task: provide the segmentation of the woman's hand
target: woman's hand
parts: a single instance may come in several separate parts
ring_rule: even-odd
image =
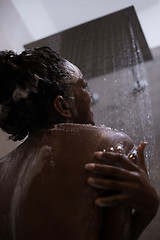
[[[153,218],[156,214],[159,204],[159,199],[154,187],[150,184],[147,173],[143,154],[146,143],[142,142],[137,148],[136,164],[132,162],[130,158],[124,154],[115,152],[96,152],[95,157],[99,160],[101,160],[101,164],[93,163],[86,164],[85,168],[93,173],[98,174],[98,177],[91,178],[91,177],[87,179],[88,184],[95,188],[99,188],[107,190],[118,190],[118,193],[116,195],[99,198],[95,200],[95,204],[101,207],[113,206],[114,205],[124,204],[131,207],[131,208],[135,209],[135,213],[133,217],[133,222],[132,226],[135,236],[134,240],[142,232],[145,227]],[[108,160],[118,163],[119,166],[115,166],[104,164]],[[135,222],[138,218],[138,223]],[[141,223],[139,223],[140,219]]]

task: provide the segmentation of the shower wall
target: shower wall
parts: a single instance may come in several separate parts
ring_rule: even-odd
[[[144,140],[148,142],[148,146],[146,150],[146,159],[148,171],[151,180],[159,192],[159,163],[158,159],[160,146],[160,133],[158,109],[160,101],[159,93],[160,87],[160,79],[159,68],[160,60],[159,49],[153,50],[153,58],[136,15],[134,8],[132,7],[117,12],[62,32],[41,40],[25,45],[25,48],[44,46],[48,46],[57,51],[65,58],[77,65],[82,70],[84,77],[88,79],[88,83],[93,96],[94,103],[93,107],[96,124],[104,124],[113,128],[126,132],[134,141],[137,144]],[[141,240],[160,239],[159,225],[160,215],[159,213],[140,238]]]
[[[93,106],[95,120],[98,125],[100,124],[115,128],[126,133],[134,140],[135,144],[138,144],[142,141],[147,141],[148,145],[146,149],[146,163],[150,180],[156,189],[160,197],[160,189],[159,185],[160,181],[160,125],[160,74],[159,65],[160,67],[160,48],[152,49],[153,60],[143,63],[138,70],[143,70],[143,79],[149,84],[141,91],[135,91],[134,88],[135,77],[131,67],[125,68],[118,71],[95,77],[88,81],[91,92],[95,94],[98,100]],[[139,239],[142,240],[160,240],[160,235],[159,227],[160,221],[160,209],[158,213]]]
[[[149,88],[150,94],[151,103],[153,120],[153,132],[151,133],[155,138],[155,146],[154,151],[152,155],[152,158],[149,159],[149,164],[151,175],[150,173],[150,178],[158,192],[158,193],[160,197],[160,156],[160,104],[160,53],[160,47],[152,50],[153,60],[146,63],[145,62],[145,66],[148,77]],[[148,239],[159,240],[160,238],[160,232],[159,228],[160,224],[160,208],[159,211],[157,215],[153,221],[151,223],[143,234],[140,240],[150,240]],[[153,141],[151,141],[147,143],[150,144],[148,145],[154,144]]]

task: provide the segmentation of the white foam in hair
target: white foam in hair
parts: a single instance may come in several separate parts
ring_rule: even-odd
[[[33,81],[32,85],[29,86],[25,89],[23,89],[18,86],[16,88],[13,93],[12,97],[15,102],[19,101],[18,100],[27,98],[30,92],[37,92],[36,88],[37,88],[39,80],[42,79],[36,74],[34,74],[34,83]]]
[[[18,87],[14,90],[12,97],[15,102],[16,102],[21,99],[23,98],[27,98],[29,93],[28,89],[26,89],[24,90]]]
[[[64,66],[66,71],[67,71],[72,79],[77,81],[79,78],[82,78],[82,74],[80,70],[77,68],[79,67],[77,67],[73,64],[67,60],[65,60]]]

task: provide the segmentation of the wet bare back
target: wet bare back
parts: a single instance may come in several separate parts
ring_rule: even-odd
[[[83,168],[87,162],[96,162],[94,155],[94,151],[101,151],[104,149],[115,148],[120,145],[123,147],[126,154],[132,149],[133,144],[129,137],[122,133],[103,127],[99,127],[87,125],[63,124],[49,130],[42,130],[30,137],[20,146],[14,151],[0,161],[0,202],[1,206],[0,215],[0,223],[2,227],[0,234],[0,240],[8,239],[39,240],[43,239],[68,240],[96,240],[103,239],[103,236],[109,236],[108,239],[113,239],[117,236],[126,234],[124,225],[129,226],[129,216],[130,212],[124,208],[112,208],[108,209],[96,207],[94,202],[97,197],[104,196],[104,192],[91,187],[86,183],[86,179],[93,175]],[[115,229],[113,235],[111,228]]]

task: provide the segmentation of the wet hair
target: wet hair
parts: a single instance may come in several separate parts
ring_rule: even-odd
[[[71,78],[70,74],[65,67],[65,59],[61,58],[59,54],[47,47],[42,47],[23,51],[20,55],[12,51],[1,51],[0,54],[0,128],[9,134],[11,139],[15,141],[17,140],[21,140],[34,130],[45,127],[46,125],[50,123],[50,112],[52,101],[57,95],[61,95],[66,99],[71,101],[73,97],[73,93],[71,89]],[[58,123],[57,119],[53,119],[52,124]]]

